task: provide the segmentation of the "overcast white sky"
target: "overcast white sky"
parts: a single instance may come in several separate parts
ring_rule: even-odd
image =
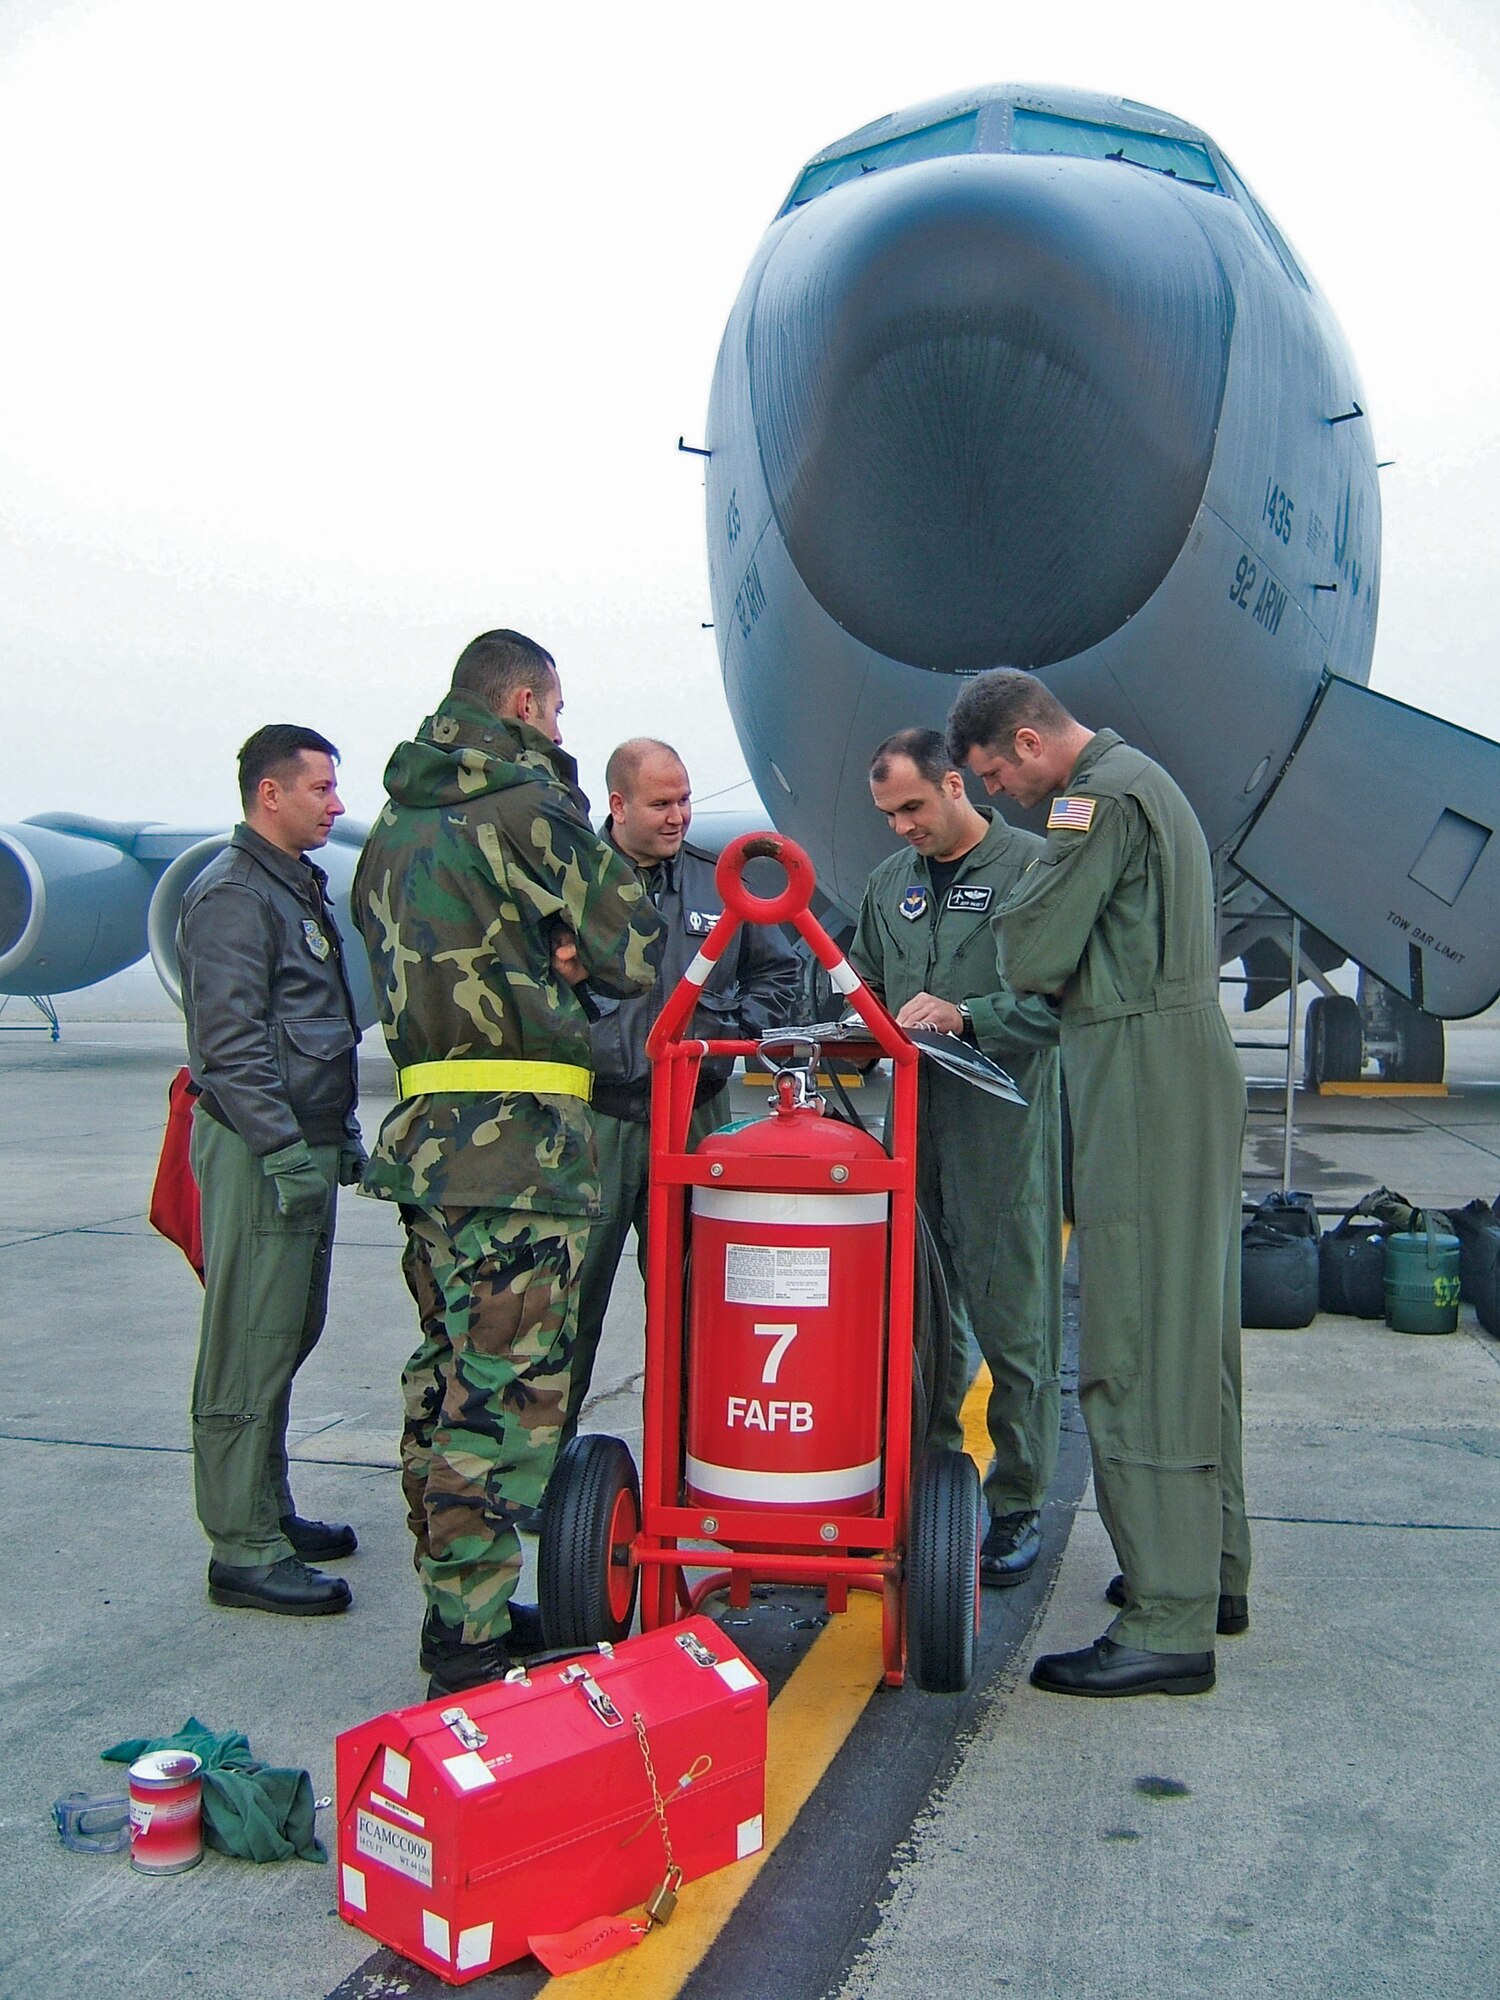
[[[1491,0],[1261,0],[1253,6],[1075,0],[1065,7],[872,0],[524,8],[492,0],[0,0],[0,662],[0,821],[54,808],[209,825],[233,818],[232,753],[262,720],[305,719],[340,742],[348,808],[370,817],[388,749],[434,706],[459,647],[486,626],[518,625],[557,652],[567,696],[565,735],[596,798],[604,754],[625,733],[665,733],[686,751],[700,800],[742,777],[707,620],[700,467],[675,442],[700,440],[718,339],[750,253],[804,158],[880,112],[976,82],[1023,79],[1123,92],[1204,125],[1280,221],[1339,313],[1363,376],[1385,474],[1384,594],[1372,685],[1499,737],[1500,421],[1493,194],[1500,157],[1500,11]]]

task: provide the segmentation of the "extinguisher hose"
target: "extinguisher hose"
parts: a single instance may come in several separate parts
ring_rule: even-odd
[[[852,1101],[847,1089],[836,1070],[830,1066],[828,1073],[830,1084],[847,1121],[862,1131],[868,1133],[868,1129]],[[889,1143],[887,1139],[885,1148],[889,1153]]]
[[[937,1244],[929,1221],[919,1206],[917,1213],[916,1265],[913,1304],[913,1346],[912,1441],[915,1452],[924,1451],[934,1415],[944,1406],[949,1381],[951,1306]]]

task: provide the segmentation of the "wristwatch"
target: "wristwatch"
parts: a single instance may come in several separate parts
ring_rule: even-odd
[[[970,1035],[973,1031],[973,1025],[971,1011],[968,1002],[958,1002],[957,1009],[961,1022],[960,1035]]]

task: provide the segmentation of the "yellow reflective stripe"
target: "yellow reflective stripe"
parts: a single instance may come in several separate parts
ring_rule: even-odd
[[[592,1073],[584,1067],[553,1062],[494,1059],[458,1059],[419,1063],[397,1071],[397,1094],[401,1099],[429,1093],[459,1093],[524,1092],[573,1096],[589,1101],[592,1091]]]

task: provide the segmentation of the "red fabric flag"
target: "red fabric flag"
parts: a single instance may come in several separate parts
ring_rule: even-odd
[[[175,1074],[169,1088],[168,1116],[148,1213],[149,1221],[156,1230],[180,1248],[202,1282],[204,1273],[200,1193],[190,1162],[190,1142],[194,1096],[189,1070],[185,1066]]]

